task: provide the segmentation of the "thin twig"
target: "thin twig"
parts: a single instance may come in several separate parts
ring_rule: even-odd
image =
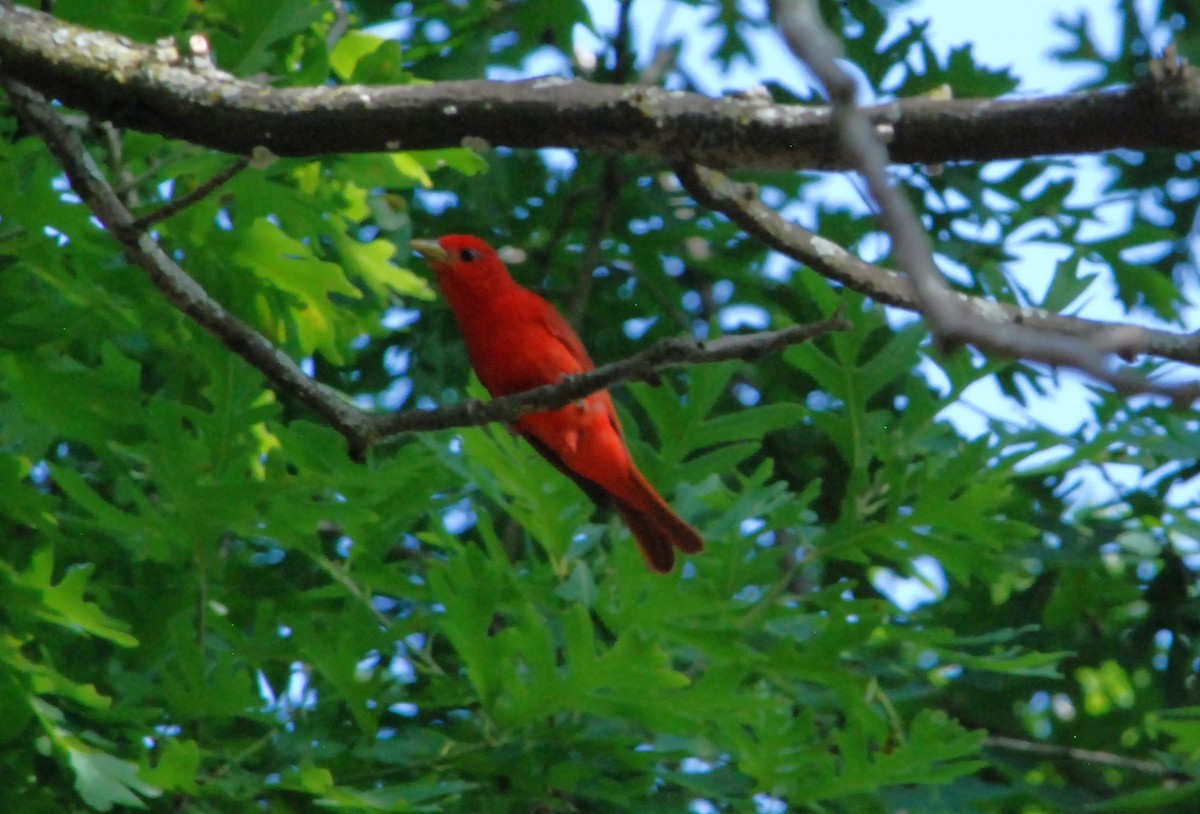
[[[123,205],[131,209],[135,208],[140,204],[137,188],[129,183],[133,176],[124,163],[122,132],[107,121],[88,123],[100,134],[106,147],[108,159],[109,173],[116,181],[117,194]]]
[[[652,380],[658,370],[674,366],[704,364],[732,360],[752,361],[792,345],[807,342],[832,332],[847,330],[852,326],[838,314],[829,320],[772,331],[740,335],[729,335],[706,341],[682,337],[669,338],[636,355],[559,382],[487,402],[471,401],[433,411],[409,411],[379,418],[374,428],[380,438],[399,434],[512,421],[529,412],[559,407],[620,382]]]
[[[124,196],[128,189],[140,186],[150,180],[155,179],[162,174],[171,164],[181,162],[185,156],[181,153],[177,152],[166,158],[158,158],[148,161],[140,173],[132,176],[125,182],[113,185],[115,190],[119,196]],[[70,123],[68,118],[64,116],[64,120]]]
[[[602,259],[602,244],[606,236],[610,234],[620,193],[621,181],[618,158],[609,155],[602,162],[598,201],[581,258],[576,267],[575,281],[564,304],[567,320],[578,330],[583,325],[595,280],[595,272]]]
[[[242,156],[184,196],[176,199],[156,210],[136,218],[133,224],[133,228],[144,231],[153,225],[169,218],[202,200],[239,173],[251,163],[251,157]]]
[[[610,234],[622,186],[619,157],[610,154],[603,160],[600,175],[598,200],[580,261],[576,266],[575,279],[565,304],[565,315],[569,323],[578,331],[583,325],[595,280],[595,272],[602,259],[602,242]],[[611,84],[622,85],[627,82],[633,66],[630,19],[632,0],[621,0],[618,10],[617,29],[613,38],[614,65],[608,79]]]
[[[350,11],[345,0],[332,0],[332,5],[334,16],[334,21],[327,32],[325,38],[326,47],[331,51],[347,32],[350,25]]]
[[[1157,762],[1128,757],[1106,752],[1029,741],[1003,736],[990,736],[983,742],[986,747],[1054,757],[1064,757],[1077,761],[1130,770],[1146,774],[1193,782],[1196,778],[1189,774],[1169,767]]]

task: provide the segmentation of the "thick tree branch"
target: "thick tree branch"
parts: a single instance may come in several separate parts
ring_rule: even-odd
[[[138,44],[113,34],[77,27],[26,7],[0,8],[0,58],[5,75],[118,126],[158,133],[242,155],[262,146],[279,155],[408,150],[482,143],[522,148],[559,147],[616,152],[723,167],[849,169],[826,107],[773,104],[763,99],[715,98],[648,87],[611,86],[554,78],[508,83],[480,81],[446,82],[422,86],[270,88],[237,79],[204,63],[181,57],[174,46]],[[1176,75],[1127,89],[1024,100],[904,100],[863,109],[874,128],[888,132],[891,159],[906,164],[1096,152],[1116,148],[1200,150],[1200,89],[1193,78]]]
[[[559,407],[621,381],[652,378],[655,371],[665,367],[739,359],[752,360],[790,345],[808,341],[830,332],[849,328],[839,317],[820,323],[748,335],[732,335],[705,342],[691,339],[669,339],[637,355],[557,384],[483,403],[472,400],[457,406],[431,411],[410,411],[394,415],[375,415],[360,410],[337,391],[309,378],[300,367],[267,339],[218,303],[145,232],[73,133],[46,99],[34,90],[10,79],[0,79],[23,121],[42,138],[64,168],[73,189],[124,250],[130,261],[141,268],[170,303],[218,338],[224,344],[265,375],[277,390],[311,407],[346,438],[353,458],[361,460],[369,446],[389,437],[407,433],[511,421],[530,411]]]

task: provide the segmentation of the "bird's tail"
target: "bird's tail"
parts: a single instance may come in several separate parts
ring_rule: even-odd
[[[656,572],[665,573],[672,570],[675,560],[675,548],[692,555],[704,549],[704,543],[698,532],[690,525],[678,516],[637,470],[633,470],[633,490],[639,499],[636,504],[614,496],[616,508],[628,526],[649,566]]]

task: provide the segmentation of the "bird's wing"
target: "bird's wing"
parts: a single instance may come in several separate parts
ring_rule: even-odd
[[[574,361],[576,369],[568,372],[579,372],[586,371],[596,368],[594,364],[577,333],[553,306],[546,302],[546,307],[541,312],[541,320],[547,330],[562,346]]]
[[[572,470],[551,446],[541,441],[531,433],[526,432],[521,435],[540,455],[560,472],[572,480],[588,497],[596,505],[603,508],[611,505],[612,495],[604,487]]]

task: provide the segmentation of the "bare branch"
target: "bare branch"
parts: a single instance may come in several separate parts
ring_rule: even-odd
[[[789,47],[816,75],[832,104],[833,121],[840,143],[848,159],[864,178],[871,196],[879,206],[879,220],[892,239],[893,251],[899,266],[907,272],[935,335],[942,333],[942,324],[948,318],[944,312],[954,309],[953,292],[934,263],[930,241],[920,221],[905,197],[887,176],[888,152],[869,121],[856,105],[856,83],[837,61],[841,54],[841,46],[824,25],[815,0],[772,0],[771,5]]]
[[[1153,393],[1187,404],[1200,398],[1200,382],[1170,387],[1111,365],[1112,349],[1076,336],[1033,330],[1026,324],[1008,320],[982,321],[967,297],[953,290],[934,262],[929,238],[909,202],[887,178],[888,153],[866,114],[855,104],[856,83],[838,63],[840,44],[823,24],[815,0],[771,0],[772,9],[787,43],[799,59],[815,73],[832,103],[833,121],[844,155],[862,174],[879,209],[878,219],[891,238],[896,261],[907,273],[920,310],[940,346],[967,343],[994,354],[1080,370],[1124,393]]]
[[[0,8],[0,61],[7,76],[118,126],[153,132],[236,154],[248,154],[259,145],[280,156],[440,148],[480,142],[519,148],[562,147],[641,155],[675,162],[692,161],[714,167],[847,169],[826,107],[773,104],[766,98],[714,98],[650,87],[613,86],[551,78],[512,83],[480,81],[445,82],[422,86],[268,88],[182,58],[175,47],[134,43],[122,37],[69,24],[27,7]],[[1200,149],[1200,91],[1194,76],[1181,74],[1127,89],[1024,100],[901,100],[864,109],[873,126],[890,128],[892,161],[923,164],[1160,147],[1186,151]]]
[[[757,190],[753,185],[737,182],[718,172],[697,166],[678,166],[676,171],[684,186],[697,202],[726,216],[750,235],[771,248],[812,268],[823,276],[870,297],[880,303],[920,313],[921,307],[910,279],[897,272],[867,263],[834,242],[786,220],[759,199]],[[956,294],[979,322],[1025,325],[1043,332],[1083,338],[1098,347],[1127,359],[1146,354],[1200,366],[1200,333],[1182,334],[1125,323],[1107,322],[1057,314],[1040,308],[1018,306],[960,294]]]
[[[334,16],[334,23],[330,26],[325,38],[326,47],[331,51],[347,32],[350,25],[350,11],[345,0],[332,0],[332,8]]]
[[[250,157],[243,156],[238,158],[228,166],[198,186],[188,194],[174,200],[155,211],[139,217],[133,223],[134,228],[143,231],[154,224],[167,219],[202,200],[251,164]]]
[[[1065,757],[1076,761],[1121,769],[1126,769],[1146,774],[1187,781],[1196,780],[1191,774],[1174,769],[1157,762],[1129,757],[1106,752],[1029,741],[1003,736],[990,736],[983,742],[986,747],[1058,758]]]
[[[510,422],[526,413],[559,407],[620,382],[653,380],[660,369],[671,367],[734,360],[752,361],[792,345],[811,341],[830,332],[849,330],[850,324],[838,315],[829,320],[772,331],[741,335],[729,335],[706,341],[680,337],[667,339],[632,357],[605,365],[581,375],[569,377],[558,383],[507,396],[485,403],[474,401],[434,411],[410,411],[380,418],[374,430],[380,438],[397,434],[500,422]]]

